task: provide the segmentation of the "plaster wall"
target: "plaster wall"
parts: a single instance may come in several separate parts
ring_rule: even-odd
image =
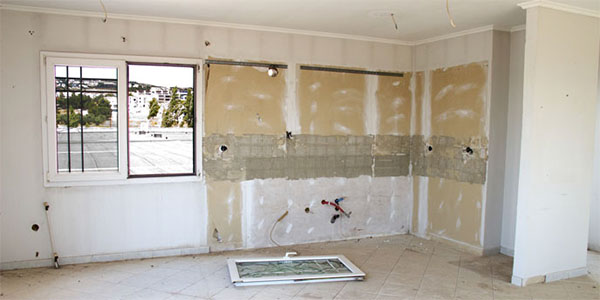
[[[525,29],[511,33],[510,42],[510,61],[509,66],[510,70],[509,83],[509,95],[507,125],[506,160],[505,164],[504,195],[502,225],[501,250],[503,254],[514,256],[514,243],[516,218],[517,196],[519,177],[521,134],[523,99],[523,75],[525,43]]]
[[[588,241],[590,206],[594,184],[592,180],[593,170],[594,145],[598,83],[598,57],[600,41],[600,19],[546,8],[535,7],[527,9],[527,18],[524,73],[523,112],[521,142],[515,245],[515,260],[513,270],[513,283],[522,286],[543,278],[547,281],[578,276],[585,274]],[[577,155],[573,155],[573,149],[577,149]]]

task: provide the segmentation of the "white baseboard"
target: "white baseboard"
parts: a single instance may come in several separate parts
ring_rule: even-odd
[[[496,247],[486,248],[483,249],[483,255],[486,256],[496,255],[496,254],[500,253],[501,249],[501,247],[497,246]]]
[[[432,240],[446,244],[457,248],[461,250],[472,254],[481,256],[484,255],[485,250],[481,247],[469,244],[461,241],[457,241],[440,235],[434,234],[429,234]]]
[[[588,245],[588,249],[591,250],[600,252],[600,244],[590,243]]]
[[[181,248],[141,251],[105,254],[64,257],[59,257],[59,263],[62,265],[103,262],[136,259],[162,257],[187,255],[204,254],[209,252],[209,247],[199,247],[195,248]],[[53,259],[46,258],[46,259],[29,260],[10,262],[4,262],[0,263],[0,270],[7,270],[28,268],[47,267],[53,266]]]
[[[500,247],[500,253],[505,255],[507,256],[514,257],[514,249],[512,249],[504,247]]]
[[[546,282],[550,282],[555,281],[566,279],[587,275],[587,267],[582,267],[575,269],[569,270],[556,272],[547,274],[546,277]]]
[[[546,279],[544,275],[542,275],[534,276],[526,278],[522,278],[518,276],[513,275],[511,281],[512,284],[521,287],[525,287],[525,286],[537,283],[541,283],[545,282]]]
[[[511,283],[518,286],[525,287],[525,286],[537,283],[550,282],[572,278],[582,276],[587,274],[587,268],[585,267],[562,271],[550,273],[543,275],[532,276],[527,278],[523,278],[513,275],[512,278]]]

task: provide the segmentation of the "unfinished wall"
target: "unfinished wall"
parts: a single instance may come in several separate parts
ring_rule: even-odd
[[[206,136],[232,134],[236,135],[253,134],[264,134],[279,135],[285,132],[284,112],[283,108],[286,85],[286,76],[287,70],[281,69],[277,77],[266,76],[267,68],[224,65],[213,64],[206,67],[205,76],[206,80],[205,95],[205,105],[204,130]]]
[[[0,113],[2,142],[1,149],[1,267],[49,265],[51,255],[42,202],[50,201],[58,250],[64,261],[85,262],[103,255],[107,259],[203,252],[208,244],[215,249],[233,248],[261,244],[257,239],[247,243],[243,211],[261,195],[248,192],[246,178],[300,178],[337,176],[333,178],[316,178],[312,181],[317,190],[326,191],[333,179],[339,186],[334,196],[341,196],[358,184],[345,176],[364,182],[360,186],[379,184],[379,179],[358,176],[363,173],[361,161],[346,161],[344,167],[321,168],[336,173],[317,174],[301,171],[307,151],[322,151],[330,141],[300,135],[300,117],[296,108],[296,72],[298,64],[326,65],[378,70],[411,71],[411,47],[360,41],[213,27],[109,19],[107,24],[96,18],[1,10],[1,73],[2,83]],[[210,162],[205,162],[206,184],[197,177],[178,183],[165,179],[145,184],[134,180],[118,187],[105,185],[67,188],[43,188],[39,54],[41,50],[52,51],[160,56],[169,57],[232,59],[279,62],[290,65],[275,78],[263,77],[265,70],[212,66],[211,87],[221,71],[227,69],[228,75],[221,74],[223,89],[218,103],[206,102],[212,114],[205,113],[205,145],[198,145],[210,161],[222,139],[231,146],[229,155],[237,155],[237,151],[259,151],[250,167],[236,173],[233,167],[224,175],[210,175]],[[404,232],[408,226],[405,208],[410,196],[406,178],[386,176],[370,196],[372,200],[364,199],[362,193],[348,192],[348,204],[356,205],[355,216],[343,222],[349,228],[343,237]],[[269,174],[262,165],[261,156],[270,151],[278,155],[282,141],[289,162],[293,161],[297,174]],[[368,151],[369,157],[376,138],[358,134],[345,137],[355,139],[355,147],[347,147],[348,140],[333,141],[329,151]],[[268,202],[272,209],[257,210],[256,219],[263,217],[268,222],[281,214],[279,206],[288,200],[277,197]],[[377,112],[375,98],[370,96],[366,117],[369,128],[376,128]],[[367,222],[365,212],[372,209],[382,215],[395,214],[387,227],[377,219]],[[263,193],[279,189],[281,179],[260,179]],[[288,195],[298,205],[306,205],[303,189],[291,188],[296,192]],[[292,186],[304,187],[311,179],[285,181]],[[243,84],[252,91],[241,94],[235,84]],[[255,81],[227,81],[230,75]],[[285,130],[293,131],[294,139],[285,141]],[[309,240],[313,237],[309,233],[298,237],[298,241]],[[369,92],[377,93],[377,82],[371,82]],[[42,228],[36,232],[30,229],[34,222]],[[331,216],[315,215],[311,222]],[[331,234],[318,238],[329,239],[340,236]],[[395,97],[382,87],[385,97]],[[266,149],[252,149],[257,142]],[[318,164],[330,164],[324,157]],[[337,175],[339,170],[351,175]],[[218,163],[234,165],[236,161]],[[399,153],[394,147],[389,153]],[[375,209],[364,203],[374,203]],[[295,224],[296,230],[305,225]],[[334,194],[323,194],[324,199]],[[244,105],[243,111],[235,105]],[[397,95],[407,95],[404,90]],[[368,134],[378,134],[373,129]]]
[[[279,226],[287,229],[273,234],[284,243],[297,243],[406,232],[409,226],[410,206],[410,179],[397,177],[409,175],[410,127],[410,72],[406,77],[370,75],[319,71],[289,70],[272,79],[256,68],[211,65],[207,75],[205,110],[205,136],[203,140],[203,163],[207,182],[210,217],[211,246],[216,249],[273,246],[267,234],[274,221],[288,209],[289,215]],[[289,111],[285,103],[286,75],[298,71],[297,100],[298,111]],[[331,207],[319,204],[322,199],[332,200],[344,196],[343,206],[353,212],[352,217],[331,223],[333,213]],[[301,130],[288,135],[285,129],[289,127],[280,116],[299,120]],[[389,215],[388,219],[374,219],[373,215]],[[381,128],[386,134],[368,133]],[[239,227],[240,215],[244,226]],[[383,127],[376,123],[383,119]],[[319,224],[319,229],[315,230],[314,224]]]
[[[235,29],[112,19],[105,23],[95,18],[7,11],[1,13],[2,88],[1,119],[1,256],[2,267],[50,264],[50,250],[41,202],[50,201],[55,208],[57,251],[74,262],[86,262],[103,253],[112,259],[206,251],[206,245],[214,250],[273,245],[265,233],[286,209],[290,214],[274,230],[274,239],[283,244],[329,240],[406,232],[411,225],[415,234],[432,235],[481,248],[487,165],[491,31],[411,47],[341,39]],[[211,65],[203,106],[203,140],[198,146],[203,155],[203,180],[189,177],[185,183],[162,180],[143,184],[133,180],[116,188],[107,185],[66,188],[43,188],[39,77],[39,54],[40,50],[276,62],[289,65],[275,78],[266,77],[264,68]],[[403,77],[345,74],[299,70],[300,64],[405,72]],[[322,199],[332,200],[345,195],[343,204],[353,215],[331,223],[333,209],[319,204]],[[34,221],[43,228],[35,233],[29,228]]]
[[[413,175],[429,177],[427,190],[428,226],[428,233],[476,246],[481,246],[481,239],[483,196],[483,185],[486,179],[487,155],[488,144],[485,132],[488,78],[487,63],[473,63],[465,65],[426,71],[429,85],[427,94],[430,98],[423,102],[424,110],[428,112],[428,116],[423,116],[430,131],[428,137],[420,135],[414,138],[411,156]]]
[[[242,186],[244,193],[244,233],[246,237],[246,247],[261,247],[274,245],[269,238],[269,233],[274,223],[286,210],[290,213],[273,229],[273,239],[278,243],[284,245],[296,244],[300,242],[312,242],[328,240],[340,240],[360,236],[407,233],[410,217],[410,179],[406,177],[389,177],[373,178],[366,175],[354,178],[324,178],[297,180],[280,179],[243,181]],[[331,206],[321,204],[322,199],[334,199],[341,196],[346,197],[340,204],[350,214],[350,218],[342,217],[332,222],[332,217],[337,214]]]
[[[423,236],[430,236],[462,245],[465,249],[480,253],[485,252],[486,247],[485,240],[486,201],[491,197],[487,191],[490,156],[490,128],[491,100],[493,95],[502,101],[502,92],[492,93],[493,62],[492,58],[495,32],[488,31],[449,39],[437,41],[416,46],[414,61],[416,74],[414,97],[417,107],[412,111],[415,116],[414,134],[411,146],[411,166],[414,177],[413,190],[413,233]],[[494,215],[496,221],[501,220],[501,208],[487,213]],[[499,43],[498,50],[507,51],[508,43]],[[497,74],[509,76],[500,67]],[[497,118],[507,115],[499,109]],[[499,233],[493,242],[499,245]],[[502,156],[501,150],[494,155]],[[503,89],[499,82],[498,90]]]

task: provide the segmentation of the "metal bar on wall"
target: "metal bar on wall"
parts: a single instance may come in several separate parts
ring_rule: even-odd
[[[371,75],[386,76],[399,77],[403,77],[403,73],[392,72],[376,71],[361,70],[340,68],[327,67],[309,66],[303,65],[299,67],[302,70],[323,71],[328,72],[346,73],[357,74]]]
[[[212,64],[229,65],[241,66],[260,67],[267,67],[265,68],[272,67],[284,69],[287,69],[287,65],[283,64],[260,63],[256,62],[250,62],[232,61],[210,60],[205,60],[205,64],[209,64],[208,65]]]

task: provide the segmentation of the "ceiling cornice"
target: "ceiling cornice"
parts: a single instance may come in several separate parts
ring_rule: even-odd
[[[505,31],[512,31],[512,28],[502,28],[489,25],[443,35],[425,39],[413,41],[380,38],[365,36],[317,31],[301,30],[277,27],[242,24],[199,20],[146,16],[122,14],[108,14],[108,19],[130,20],[192,25],[235,29],[260,31],[313,36],[320,37],[344,39],[397,45],[410,46],[420,45],[476,33],[494,30]],[[6,10],[27,12],[53,14],[83,17],[91,17],[104,18],[104,12],[97,12],[48,8],[4,4],[0,4],[0,10]]]
[[[544,0],[532,0],[534,1],[529,1],[517,4],[523,9],[527,9],[535,7],[542,7],[577,14],[593,17],[600,18],[600,11],[593,10],[565,4],[552,1]]]
[[[233,23],[199,20],[136,15],[108,13],[108,20],[113,19],[156,22],[214,27],[235,29],[260,31],[313,36],[354,40],[370,42],[410,46],[414,44],[409,41],[371,37],[367,36],[315,31],[291,29],[287,28]],[[104,18],[104,12],[96,12],[36,7],[0,4],[0,9],[6,10],[63,15]]]
[[[510,31],[511,32],[513,32],[522,31],[526,29],[526,25],[524,24],[520,25],[518,25],[511,28]]]

